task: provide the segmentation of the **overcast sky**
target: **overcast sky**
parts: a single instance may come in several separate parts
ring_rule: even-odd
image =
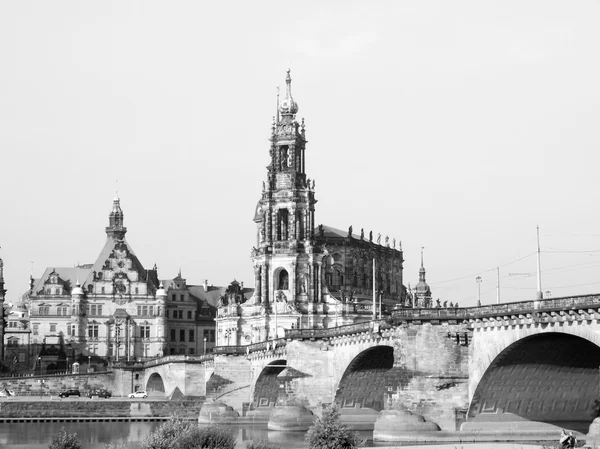
[[[345,230],[349,226],[403,241],[405,284],[417,282],[421,246],[425,247],[425,266],[434,297],[471,306],[477,300],[476,276],[482,276],[481,302],[496,302],[496,267],[500,267],[501,301],[518,301],[536,297],[536,225],[540,226],[543,276],[541,288],[555,296],[600,292],[600,220],[598,166],[600,143],[600,3],[596,1],[428,1],[330,2],[77,1],[0,1],[0,7],[0,257],[4,260],[9,302],[27,290],[29,273],[38,278],[46,267],[93,263],[102,248],[109,214],[117,186],[128,229],[127,239],[146,268],[158,265],[160,278],[175,277],[179,268],[190,283],[225,285],[234,278],[253,286],[250,252],[255,242],[254,212],[268,164],[269,138],[277,85],[285,86],[285,69],[292,68],[293,94],[307,123],[307,175],[316,181],[316,221]]]

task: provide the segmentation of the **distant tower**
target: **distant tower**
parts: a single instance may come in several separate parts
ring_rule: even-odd
[[[0,363],[4,361],[4,336],[5,332],[4,323],[4,307],[5,295],[6,291],[4,288],[3,265],[4,265],[3,261],[0,257],[0,312],[2,312],[2,316],[0,320]]]
[[[127,228],[123,226],[124,220],[124,215],[121,209],[120,204],[120,199],[116,196],[113,201],[113,207],[109,215],[109,225],[106,229],[107,236],[116,240],[122,240],[127,232]]]
[[[431,291],[429,286],[426,282],[426,271],[424,267],[423,258],[423,248],[421,248],[421,266],[419,270],[419,281],[415,289],[415,297],[417,301],[419,307],[431,306]]]
[[[295,118],[299,106],[292,97],[290,69],[286,77],[286,88],[285,97],[279,102],[277,116],[272,126],[270,154],[270,163],[267,167],[267,180],[256,208],[254,220],[257,225],[257,242],[252,256],[255,273],[255,288],[254,299],[257,304],[272,304],[276,297],[278,302],[296,304],[305,312],[316,307],[311,305],[322,302],[323,287],[322,276],[322,256],[320,247],[314,242],[315,206],[314,181],[310,181],[306,175],[305,154],[306,144],[304,120],[300,125]]]

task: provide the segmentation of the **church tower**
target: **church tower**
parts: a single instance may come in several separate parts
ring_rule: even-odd
[[[255,274],[255,291],[252,303],[260,306],[271,318],[272,323],[260,331],[263,339],[282,335],[282,329],[296,327],[302,314],[318,313],[323,296],[321,247],[315,243],[315,203],[314,182],[307,177],[305,159],[306,141],[304,119],[300,124],[296,119],[298,105],[292,96],[290,69],[287,70],[285,96],[278,103],[277,117],[273,121],[270,142],[270,162],[267,168],[267,180],[263,183],[261,197],[257,205],[254,220],[257,226],[256,245],[251,252]]]
[[[431,290],[429,286],[426,281],[426,271],[424,267],[423,258],[423,247],[421,250],[421,266],[419,270],[419,281],[415,289],[415,301],[417,307],[432,307],[432,295]]]
[[[5,295],[6,291],[4,287],[3,266],[3,261],[0,257],[0,312],[3,314],[0,318],[0,362],[4,361],[4,336],[6,331],[5,327],[4,314],[4,309]]]

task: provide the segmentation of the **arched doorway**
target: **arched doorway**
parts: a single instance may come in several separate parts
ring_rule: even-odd
[[[285,396],[285,391],[281,391],[281,384],[276,377],[288,366],[286,360],[280,359],[282,360],[277,360],[264,367],[257,379],[254,389],[253,400],[256,407],[271,407],[278,403],[279,400]]]
[[[159,374],[155,372],[148,379],[146,387],[146,391],[148,396],[161,397],[165,397],[165,388],[164,383],[162,378]]]
[[[468,420],[487,420],[489,416],[504,413],[512,413],[520,419],[543,422],[581,431],[586,433],[592,419],[591,412],[592,403],[598,396],[600,356],[600,347],[583,338],[565,333],[551,332],[527,337],[515,342],[499,354],[486,371],[476,389],[469,408]]]
[[[393,368],[394,360],[394,352],[391,346],[376,346],[362,352],[352,360],[346,369],[339,383],[335,396],[335,401],[343,408],[367,407],[379,411],[383,410],[387,379],[386,373]]]

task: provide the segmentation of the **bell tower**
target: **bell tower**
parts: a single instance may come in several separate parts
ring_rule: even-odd
[[[120,206],[120,201],[119,197],[115,197],[113,201],[113,206],[111,211],[109,215],[109,225],[106,229],[107,236],[112,238],[116,240],[122,240],[127,232],[127,228],[123,226],[124,219],[124,215],[122,210]]]
[[[285,95],[278,103],[277,115],[272,124],[270,143],[270,162],[267,168],[267,181],[263,182],[261,198],[258,202],[254,220],[257,226],[256,245],[253,249],[252,255],[255,271],[255,303],[268,305],[274,302],[285,302],[295,310],[306,312],[306,305],[322,302],[320,260],[321,247],[315,243],[315,200],[314,182],[307,177],[305,160],[306,140],[304,119],[299,123],[296,119],[298,104],[292,96],[290,69],[287,70]]]

